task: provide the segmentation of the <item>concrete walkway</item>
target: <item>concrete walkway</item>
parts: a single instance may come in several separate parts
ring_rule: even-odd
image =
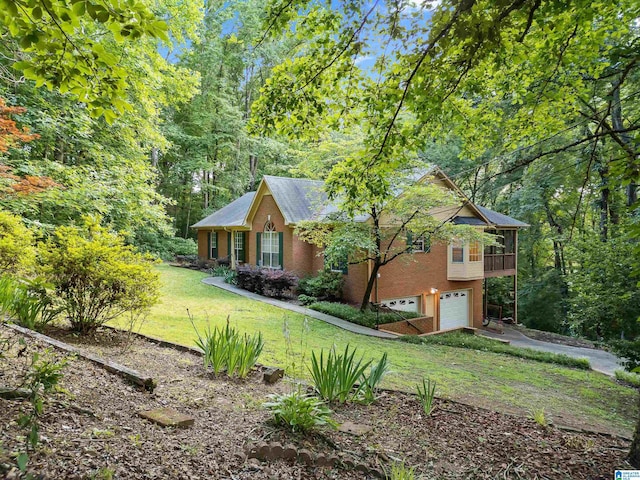
[[[602,350],[570,346],[535,340],[528,337],[505,324],[503,334],[483,330],[478,332],[483,335],[504,340],[509,340],[511,345],[518,347],[530,348],[536,350],[567,355],[576,358],[587,358],[590,362],[592,369],[610,376],[615,376],[614,372],[623,368],[618,362],[618,358],[610,353]]]
[[[397,339],[395,335],[352,323],[320,312],[286,302],[266,297],[244,290],[232,285],[225,283],[223,277],[207,277],[202,280],[202,282],[242,296],[274,306],[301,314],[325,322],[354,333],[380,338],[389,339]]]

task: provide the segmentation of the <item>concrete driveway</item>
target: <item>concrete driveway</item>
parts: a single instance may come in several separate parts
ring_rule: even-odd
[[[614,376],[615,370],[623,369],[617,357],[610,353],[602,350],[569,346],[541,341],[532,339],[524,335],[518,331],[505,325],[503,334],[483,330],[478,332],[483,335],[504,340],[509,340],[511,345],[554,353],[563,354],[576,358],[587,358],[590,362],[592,369],[610,376]]]

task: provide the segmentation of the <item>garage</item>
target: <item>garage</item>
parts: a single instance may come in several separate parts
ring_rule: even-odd
[[[390,299],[382,300],[381,306],[389,308],[394,310],[410,312],[420,312],[420,305],[419,296],[413,296],[409,297]]]
[[[440,330],[469,326],[469,306],[470,290],[460,290],[458,291],[442,292],[440,295]]]

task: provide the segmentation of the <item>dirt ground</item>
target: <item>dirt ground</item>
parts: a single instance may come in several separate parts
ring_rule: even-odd
[[[213,377],[204,372],[200,357],[136,338],[125,350],[121,336],[108,330],[90,342],[59,331],[57,337],[155,378],[159,385],[151,394],[79,357],[70,361],[61,384],[62,389],[47,400],[41,420],[41,444],[31,456],[29,471],[48,479],[220,479],[371,478],[365,474],[346,467],[353,462],[386,469],[394,459],[415,467],[417,474],[426,479],[599,479],[612,478],[615,469],[631,468],[624,459],[629,443],[625,440],[604,435],[569,432],[539,425],[531,420],[447,401],[438,401],[433,416],[425,417],[415,396],[384,391],[373,405],[332,406],[335,420],[370,427],[370,431],[360,436],[327,429],[308,436],[291,434],[271,424],[269,413],[261,407],[268,395],[294,388],[287,380],[267,386],[258,372],[245,381]],[[29,407],[25,400],[0,400],[0,477],[16,478],[14,454],[24,445],[24,433],[16,422],[20,413]],[[333,468],[308,467],[288,460],[265,462],[245,458],[246,447],[262,441],[276,441],[319,453],[338,455],[340,462]],[[0,386],[15,386],[30,352],[44,350],[44,346],[28,339],[26,349],[15,342],[0,361]],[[158,407],[170,407],[196,418],[193,426],[183,429],[161,428],[137,416],[139,411]],[[0,336],[11,337],[15,334],[0,326]],[[51,351],[50,356],[60,358],[60,352]]]

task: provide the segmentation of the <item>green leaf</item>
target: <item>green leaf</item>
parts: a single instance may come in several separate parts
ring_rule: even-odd
[[[26,473],[26,468],[29,461],[29,457],[27,453],[23,452],[21,452],[18,456],[16,462],[17,460],[17,465],[19,470],[24,473],[25,471]]]

